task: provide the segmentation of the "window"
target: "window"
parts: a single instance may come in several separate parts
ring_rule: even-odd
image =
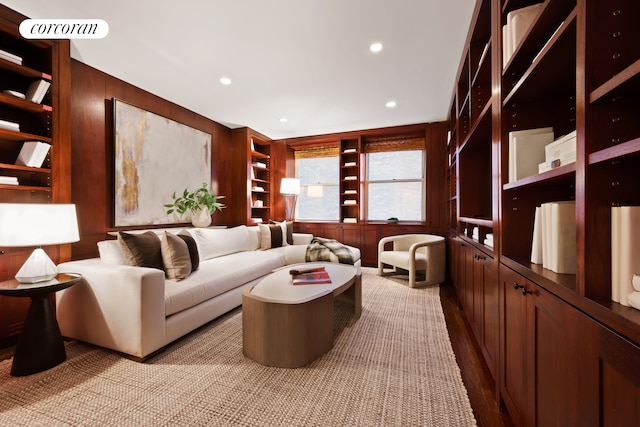
[[[404,221],[424,221],[424,197],[425,191],[424,150],[420,149],[385,151],[379,145],[378,150],[370,150],[366,154],[366,160],[367,170],[365,184],[366,210],[367,220],[371,221],[384,220],[394,217]]]
[[[295,161],[296,177],[300,180],[301,188],[296,207],[296,220],[338,221],[340,201],[339,192],[339,159],[337,147],[299,150],[295,152]]]

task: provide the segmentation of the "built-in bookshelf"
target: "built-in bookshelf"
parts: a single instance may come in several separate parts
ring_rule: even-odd
[[[14,23],[0,20],[0,31],[2,38],[0,46],[0,121],[0,140],[0,177],[13,177],[18,183],[0,183],[0,190],[14,193],[13,197],[43,202],[51,200],[52,170],[51,159],[49,155],[40,167],[27,167],[15,164],[24,141],[39,141],[49,144],[53,143],[54,133],[53,124],[58,111],[54,111],[54,99],[52,92],[57,86],[52,86],[55,48],[54,42],[37,40],[25,40],[18,33]],[[41,96],[35,99],[31,96],[30,88],[35,88],[40,84],[47,89],[42,90]],[[26,196],[15,196],[19,192],[25,192]]]
[[[70,116],[70,49],[68,40],[27,40],[21,36],[18,29],[19,25],[26,17],[0,4],[0,120],[3,124],[0,128],[0,200],[4,203],[70,203],[71,199],[70,163],[71,159]],[[2,316],[0,316],[0,346],[10,345],[21,331],[29,303],[28,299],[1,297]],[[12,279],[20,267],[32,252],[33,248],[0,248],[0,280]],[[69,260],[71,256],[70,245],[44,247],[52,260],[57,263]],[[23,146],[29,141],[37,141],[45,144],[46,156],[39,155],[36,162],[26,156],[26,149],[21,153]],[[19,156],[30,161],[17,162]]]
[[[340,145],[340,221],[346,223],[356,223],[360,221],[363,216],[361,210],[361,141],[359,137],[347,139],[341,139]]]
[[[249,166],[250,184],[250,189],[249,224],[266,223],[270,220],[270,216],[272,200],[271,167],[270,142],[252,135],[249,139],[249,150],[250,162]]]
[[[640,123],[636,118],[640,97],[640,28],[636,23],[640,13],[640,3],[633,0],[478,0],[461,60],[451,108],[449,162],[452,274],[462,307],[481,347],[488,331],[475,328],[478,309],[495,297],[492,285],[495,274],[499,284],[500,351],[496,395],[508,410],[515,425],[542,425],[551,422],[571,425],[589,422],[614,425],[618,419],[634,425],[640,422],[635,412],[625,412],[624,399],[640,387],[640,374],[625,368],[640,361],[640,310],[624,305],[618,295],[611,298],[615,280],[619,234],[612,230],[612,210],[618,216],[617,206],[640,206],[637,184],[640,167]],[[570,262],[566,268],[550,267],[534,250],[540,242],[536,224],[536,210],[561,205],[574,236],[567,239],[572,253],[575,247],[575,273]],[[574,157],[548,158],[547,148],[566,142]],[[485,80],[488,72],[493,88],[486,99],[474,82]],[[529,135],[551,128],[553,138],[547,141]],[[481,274],[476,259],[498,261]],[[483,71],[483,49],[492,57],[489,71]],[[536,171],[525,162],[544,157]],[[482,237],[492,235],[496,244],[490,249]],[[495,360],[485,354],[488,365]],[[579,393],[561,391],[580,389]],[[483,287],[476,285],[480,276]]]

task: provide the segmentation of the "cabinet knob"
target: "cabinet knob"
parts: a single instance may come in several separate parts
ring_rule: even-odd
[[[524,287],[520,285],[516,282],[514,282],[513,285],[514,289],[517,290],[523,288],[524,288]]]
[[[531,294],[534,292],[526,289],[527,288],[522,287],[522,294],[525,296],[529,294]]]

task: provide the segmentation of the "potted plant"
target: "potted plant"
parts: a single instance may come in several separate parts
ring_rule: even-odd
[[[175,191],[172,196],[173,202],[164,205],[167,214],[177,213],[180,214],[190,213],[192,224],[196,227],[206,227],[211,224],[211,215],[217,210],[221,210],[227,206],[217,201],[225,196],[218,196],[213,194],[205,181],[202,186],[196,190],[191,192],[185,188],[181,196],[176,196]]]

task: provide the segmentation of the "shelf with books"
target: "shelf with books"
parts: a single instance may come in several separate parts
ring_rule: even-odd
[[[564,24],[572,19],[571,14],[575,15],[576,0],[547,0],[543,2],[535,0],[506,1],[502,13],[503,48],[507,42],[504,36],[511,36],[511,41],[519,40],[517,46],[508,46],[512,53],[503,59],[502,76],[508,80],[519,79],[525,70],[533,63],[535,58],[544,50],[547,44],[552,44],[556,35]],[[524,27],[516,29],[512,28],[507,32],[505,27],[519,11],[523,11],[532,7],[538,7],[533,14],[528,16],[524,23]]]
[[[502,86],[504,97],[503,106],[507,107],[512,104],[527,103],[542,97],[551,98],[562,98],[568,96],[575,97],[576,63],[576,14],[575,9],[561,27],[560,31],[556,32],[548,44],[541,50],[539,55],[525,70],[522,74],[510,73],[503,76]]]
[[[339,144],[340,166],[340,222],[359,222],[362,218],[360,201],[362,181],[361,180],[361,163],[362,143],[360,137],[341,139]]]

